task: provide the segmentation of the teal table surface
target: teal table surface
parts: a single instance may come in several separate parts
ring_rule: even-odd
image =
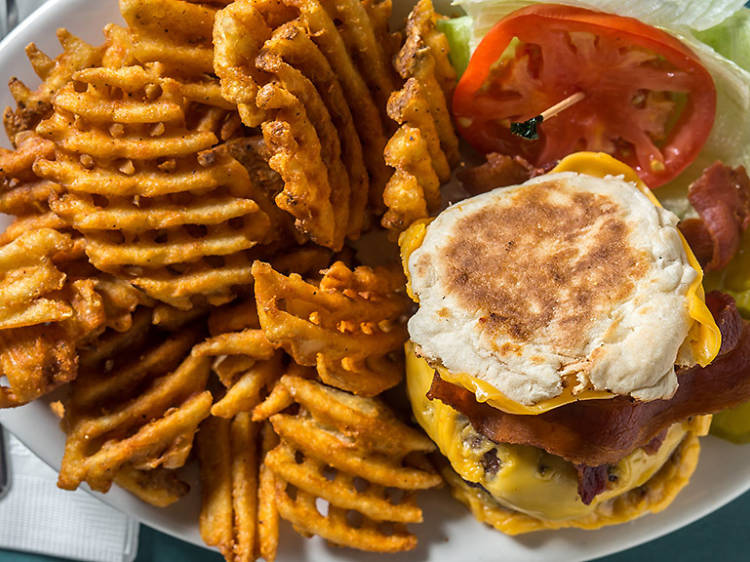
[[[676,560],[683,562],[701,562],[711,560],[726,562],[750,561],[750,493],[747,493],[716,512],[682,529],[662,538],[606,558],[607,562],[642,562]],[[221,562],[221,557],[216,553],[188,544],[142,525],[140,533],[140,544],[136,562],[176,561],[197,562]],[[0,551],[0,562],[63,562],[62,559],[4,551]],[[387,562],[388,558],[385,554],[382,561]]]

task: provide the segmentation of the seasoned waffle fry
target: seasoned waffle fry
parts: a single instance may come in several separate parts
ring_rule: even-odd
[[[61,488],[74,489],[85,480],[94,490],[107,491],[122,465],[129,464],[136,468],[176,467],[184,463],[198,425],[209,413],[212,401],[210,393],[204,390],[210,367],[208,359],[188,356],[190,347],[201,337],[201,331],[195,328],[185,330],[163,342],[149,345],[158,335],[139,316],[129,334],[105,333],[101,343],[82,353],[80,375],[72,385],[63,422],[68,434],[58,484]]]
[[[211,333],[215,335],[193,349],[193,355],[214,357],[213,370],[227,390],[226,394],[213,405],[211,415],[230,419],[241,412],[251,411],[261,400],[265,393],[265,388],[271,388],[282,374],[282,365],[281,356],[259,328],[257,313],[253,301],[247,301],[217,310],[208,321]]]
[[[181,91],[187,102],[185,112],[188,128],[214,132],[219,139],[227,140],[241,133],[241,123],[234,105],[222,98],[219,80],[211,74],[210,60],[212,56],[211,31],[217,6],[206,3],[185,2],[181,0],[122,0],[123,14],[129,25],[128,30],[111,24],[104,29],[109,42],[103,60],[103,67],[117,68],[143,64],[161,76],[177,80],[181,85]],[[188,17],[191,25],[172,25]]]
[[[266,196],[251,181],[245,169],[222,148],[200,153],[218,142],[214,132],[186,128],[185,98],[181,84],[137,66],[118,69],[95,68],[77,73],[74,82],[65,87],[55,99],[55,114],[38,127],[39,133],[55,142],[58,150],[54,161],[38,160],[34,167],[37,174],[60,184],[65,192],[50,202],[53,210],[86,236],[86,254],[97,268],[128,280],[150,296],[178,308],[189,309],[202,299],[219,304],[234,297],[233,285],[247,284],[250,278],[244,251],[267,239],[271,228],[267,214],[258,205]],[[71,119],[80,124],[76,127],[68,126]]]
[[[402,44],[402,32],[390,32],[390,23],[392,11],[392,0],[362,0],[362,4],[367,12],[372,24],[373,29],[377,41],[383,48],[388,61],[391,61],[400,49]]]
[[[57,37],[63,49],[62,53],[53,60],[42,52],[32,43],[25,50],[34,70],[42,82],[36,90],[32,91],[22,82],[16,78],[10,79],[9,88],[17,104],[17,109],[6,108],[3,117],[4,126],[9,139],[17,146],[16,137],[18,133],[33,130],[41,120],[47,118],[52,112],[52,98],[70,79],[76,71],[100,64],[105,47],[93,47],[71,34],[65,28],[57,31]]]
[[[340,81],[350,107],[362,143],[367,164],[371,179],[370,190],[370,204],[376,209],[382,208],[382,191],[389,175],[383,163],[382,152],[386,142],[385,132],[388,126],[378,110],[378,106],[361,73],[351,59],[361,56],[347,50],[347,46],[333,21],[332,17],[318,0],[286,0],[286,3],[297,8],[305,25],[334,70]],[[371,72],[365,63],[364,73]]]
[[[39,157],[51,157],[54,152],[54,144],[30,132],[16,134],[17,149],[11,151],[0,147],[0,213],[16,215],[28,215],[48,212],[47,201],[51,194],[59,191],[60,187],[52,182],[42,180],[35,175],[32,169],[33,163]]]
[[[411,127],[419,130],[428,147],[429,155],[432,165],[441,183],[449,181],[451,174],[451,168],[446,155],[442,148],[438,130],[423,89],[418,80],[410,78],[401,90],[393,93],[388,101],[388,115],[400,125],[407,124]],[[434,212],[440,203],[439,190],[428,194],[428,205]]]
[[[274,114],[275,120],[263,122],[262,128],[265,141],[273,155],[269,160],[270,167],[279,173],[284,181],[284,191],[276,197],[276,204],[296,218],[295,227],[315,243],[338,250],[342,247],[347,223],[336,222],[328,171],[322,159],[320,139],[301,101],[278,83],[270,83],[259,90],[257,97],[258,107]]]
[[[0,371],[8,378],[9,387],[0,387],[0,408],[16,407],[24,404],[75,378],[77,370],[75,347],[59,325],[51,326],[36,326],[0,331]]]
[[[213,72],[212,30],[217,6],[210,6],[208,2],[192,2],[180,0],[119,0],[120,10],[130,29],[132,45],[136,59],[143,63],[157,61],[167,67],[170,71],[177,74],[200,75]]]
[[[269,341],[284,348],[300,365],[317,366],[319,376],[325,382],[356,393],[371,396],[395,385],[401,380],[403,369],[374,369],[375,364],[383,365],[382,361],[392,361],[392,366],[400,366],[400,360],[384,359],[391,354],[398,356],[407,336],[402,317],[410,306],[402,292],[403,280],[395,269],[360,267],[350,271],[341,261],[333,264],[318,285],[306,282],[298,275],[284,276],[275,271],[266,263],[256,262],[253,267],[257,305],[261,325]]]
[[[386,162],[396,170],[386,186],[383,197],[388,210],[384,215],[381,222],[384,227],[395,233],[400,233],[416,221],[428,217],[440,207],[440,180],[433,166],[428,143],[424,138],[420,129],[404,124],[390,140],[385,151]]]
[[[377,9],[378,23],[371,21],[370,14],[357,0],[323,5],[317,0],[287,0],[282,3],[263,0],[239,0],[218,13],[214,31],[216,72],[221,79],[223,96],[237,104],[244,123],[251,127],[280,121],[278,111],[282,99],[273,80],[277,78],[290,93],[301,101],[323,144],[323,150],[319,155],[313,146],[302,146],[308,151],[306,160],[317,158],[310,165],[317,165],[322,160],[338,168],[340,151],[349,177],[349,191],[342,187],[347,176],[332,171],[330,182],[342,184],[332,190],[333,201],[345,199],[345,191],[351,192],[348,235],[356,238],[363,225],[368,186],[370,203],[377,208],[382,208],[382,192],[389,174],[383,160],[385,141],[385,101],[395,86],[395,80],[384,50],[377,40],[375,29],[383,30],[383,6]],[[307,118],[293,122],[283,130],[263,130],[267,137],[275,132],[276,143],[269,142],[273,153],[279,153],[278,138],[284,134],[289,139],[307,135],[307,140],[311,140]],[[337,138],[330,129],[329,120],[341,134],[340,148],[336,148]],[[295,214],[285,200],[278,204],[299,219],[302,213]],[[287,191],[299,197],[298,186],[292,185]],[[284,180],[300,180],[288,170]],[[307,235],[312,232],[304,223],[300,226]],[[375,86],[375,95],[368,89],[368,81]],[[313,96],[309,85],[314,86],[318,94]],[[334,23],[334,19],[343,23],[339,28]],[[315,231],[318,240],[326,240]],[[319,202],[325,195],[317,194]],[[289,140],[281,146],[291,146]],[[307,85],[305,93],[300,84]],[[276,101],[269,106],[269,98]],[[368,181],[363,163],[370,177]]]
[[[384,110],[390,93],[397,88],[397,78],[390,63],[390,59],[386,53],[387,44],[380,43],[375,27],[382,22],[372,21],[370,13],[360,0],[340,0],[332,3],[328,3],[330,15],[335,21],[342,22],[337,28],[343,40],[347,50],[358,72],[364,80],[377,106],[381,110],[383,121],[388,122]],[[387,4],[379,9],[391,7]]]
[[[10,386],[1,390],[0,407],[18,406],[36,398],[75,378],[78,366],[76,349],[108,327],[124,331],[131,325],[133,309],[148,301],[138,290],[108,276],[93,278],[95,270],[86,263],[81,245],[67,234],[54,229],[61,226],[51,212],[44,215],[32,215],[15,221],[0,240],[5,243],[0,249],[0,279],[3,286],[0,299],[0,372],[7,377]]]
[[[10,243],[0,248],[0,277],[2,285],[0,292],[0,330],[4,330],[50,322],[59,322],[72,316],[73,312],[69,305],[57,292],[63,288],[66,276],[53,264],[52,255],[72,250],[73,244],[70,237],[49,228],[25,233]]]
[[[222,95],[228,100],[236,104],[243,123],[249,127],[258,127],[265,119],[265,112],[256,105],[255,101],[260,85],[266,82],[266,78],[255,67],[255,59],[264,41],[270,37],[271,31],[262,15],[255,6],[256,2],[252,0],[239,0],[217,13],[213,33],[215,48],[213,63],[216,73],[220,77]]]
[[[189,492],[190,486],[178,477],[175,471],[162,468],[146,471],[136,469],[126,464],[117,474],[114,481],[119,486],[125,489],[143,501],[156,507],[168,507],[183,497]]]
[[[268,41],[256,59],[256,65],[261,69],[274,75],[280,84],[305,107],[308,116],[320,143],[320,156],[323,165],[327,170],[326,177],[330,186],[330,194],[329,199],[333,214],[334,227],[332,248],[339,249],[337,241],[342,240],[348,234],[354,238],[358,237],[363,217],[355,219],[360,227],[351,228],[350,223],[350,200],[351,196],[350,179],[341,157],[342,149],[337,130],[323,99],[313,83],[298,70],[286,63],[275,49],[274,44],[290,34],[302,35],[306,32],[295,22],[291,22],[276,30],[272,39]],[[258,102],[261,107],[265,99],[262,95],[258,97]],[[276,169],[284,177],[283,170]]]
[[[455,84],[456,75],[448,59],[448,44],[444,35],[436,29],[437,16],[430,0],[420,0],[411,12],[407,22],[405,43],[394,62],[396,68],[407,82],[401,90],[393,93],[388,102],[388,115],[401,126],[386,145],[385,154],[386,163],[396,170],[384,190],[383,197],[387,210],[381,222],[384,227],[397,234],[406,229],[411,223],[436,213],[441,204],[440,185],[450,180],[452,168],[459,161],[458,142],[447,107]]]
[[[449,60],[449,47],[447,39],[436,27],[436,22],[440,17],[434,10],[431,0],[419,0],[409,16],[406,26],[406,41],[394,61],[395,67],[405,81],[412,77],[417,80],[430,109],[430,114],[435,123],[443,151],[452,167],[459,163],[458,139],[453,126],[448,108],[456,82],[456,74]]]
[[[270,419],[282,443],[267,455],[265,463],[276,477],[276,499],[281,517],[290,521],[298,532],[306,536],[317,534],[336,544],[371,551],[392,552],[413,549],[416,545],[416,538],[408,532],[403,523],[422,522],[422,512],[414,502],[414,491],[438,486],[442,480],[433,470],[409,466],[408,455],[418,455],[434,450],[434,445],[421,434],[399,422],[386,406],[376,400],[359,397],[326,387],[316,382],[296,377],[285,376],[279,381],[302,407],[297,415],[277,414]],[[328,502],[327,514],[322,514],[316,506],[318,499]],[[391,532],[385,532],[386,523]]]
[[[256,60],[257,67],[272,74],[306,106],[322,144],[322,156],[332,178],[332,203],[335,210],[338,205],[348,212],[347,236],[357,238],[364,224],[369,185],[369,181],[362,153],[362,148],[346,98],[337,77],[325,57],[307,34],[299,21],[295,20],[276,29],[271,38],[266,41]],[[339,216],[336,221],[345,222],[344,216]],[[346,170],[341,169],[345,163]],[[346,199],[347,192],[351,196]]]
[[[262,482],[259,487],[258,457],[264,457],[268,438],[264,432],[260,452],[258,440],[258,424],[253,423],[248,413],[240,413],[232,420],[211,417],[204,422],[198,434],[198,450],[201,468],[202,502],[200,521],[200,532],[206,544],[217,547],[227,561],[254,561],[260,553],[268,561],[274,561],[278,532],[274,519],[273,504],[268,502],[268,475],[261,473]]]

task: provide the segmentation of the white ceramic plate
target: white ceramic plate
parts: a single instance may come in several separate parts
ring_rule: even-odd
[[[287,524],[283,524],[279,560],[328,562],[349,560],[402,562],[471,560],[478,562],[502,559],[506,561],[564,560],[583,560],[606,555],[632,547],[671,532],[704,516],[722,506],[750,488],[750,446],[741,447],[711,437],[703,439],[704,449],[699,467],[691,483],[665,512],[622,525],[591,532],[572,530],[538,533],[519,538],[505,536],[475,521],[463,506],[451,499],[445,490],[422,494],[420,502],[425,514],[425,523],[413,527],[420,540],[416,551],[400,555],[383,556],[330,547],[318,538],[306,540],[293,533]],[[54,55],[60,50],[54,35],[57,27],[64,27],[88,41],[98,44],[104,40],[100,30],[108,22],[121,22],[116,0],[50,0],[45,6],[24,22],[0,44],[0,81],[16,75],[32,86],[38,82],[25,57],[23,47],[32,41],[49,54]],[[195,485],[190,496],[168,509],[158,509],[144,504],[126,492],[115,487],[107,495],[95,494],[102,500],[154,528],[197,545],[202,545],[197,526],[199,499]],[[54,416],[43,401],[13,410],[0,410],[0,421],[42,459],[54,467],[59,466],[63,450],[63,435]],[[405,14],[412,2],[408,0],[395,0],[399,16]],[[0,109],[13,103],[6,89],[0,90]],[[0,229],[7,224],[6,217],[0,216]]]

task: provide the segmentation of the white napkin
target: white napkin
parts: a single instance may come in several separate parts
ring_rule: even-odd
[[[90,494],[81,490],[73,492],[58,489],[56,485],[57,473],[34,455],[15,438],[6,431],[9,453],[10,487],[8,493],[0,499],[0,548],[51,555],[87,562],[132,562],[137,555],[139,523],[101,502]]]

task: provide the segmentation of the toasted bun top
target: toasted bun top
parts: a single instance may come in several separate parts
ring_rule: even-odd
[[[574,385],[575,391],[602,390],[646,400],[670,397],[676,388],[675,361],[690,362],[688,345],[677,356],[690,328],[686,292],[698,273],[688,264],[673,214],[654,205],[635,185],[616,177],[599,178],[571,172],[544,175],[518,186],[494,190],[450,207],[428,226],[423,243],[409,258],[408,266],[413,290],[421,306],[409,323],[410,336],[425,357],[451,371],[468,373],[490,384],[512,400],[527,405],[560,395],[566,385]]]

